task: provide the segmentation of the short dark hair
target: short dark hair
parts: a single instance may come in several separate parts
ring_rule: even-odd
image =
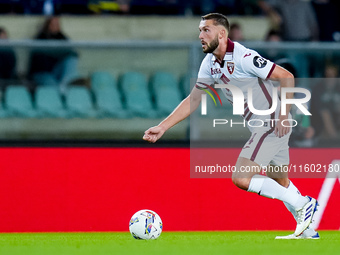
[[[206,15],[205,15],[201,17],[201,20],[214,20],[214,25],[221,25],[225,27],[229,33],[230,29],[230,27],[229,22],[226,16],[222,14],[218,13],[211,13]]]

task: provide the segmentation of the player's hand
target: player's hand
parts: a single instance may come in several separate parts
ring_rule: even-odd
[[[290,127],[286,127],[282,125],[282,121],[288,118],[280,116],[279,120],[280,121],[276,122],[275,131],[275,135],[280,138],[284,136],[285,135],[287,135],[290,131]]]
[[[165,131],[165,129],[159,126],[154,126],[145,131],[143,138],[143,140],[145,140],[149,142],[154,143],[159,139],[161,138]]]

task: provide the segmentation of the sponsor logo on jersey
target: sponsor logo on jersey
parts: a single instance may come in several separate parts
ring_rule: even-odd
[[[227,62],[227,68],[229,73],[232,74],[234,71],[234,65],[235,67],[234,62]]]
[[[249,54],[244,55],[244,58],[252,55],[250,54],[252,53],[247,53]]]
[[[211,75],[218,74],[222,73],[220,69],[221,68],[214,68],[216,69],[211,68]]]
[[[264,68],[267,64],[267,60],[264,58],[259,56],[255,56],[253,59],[253,64],[258,68]]]

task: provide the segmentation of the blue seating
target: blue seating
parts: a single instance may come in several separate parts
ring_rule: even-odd
[[[36,100],[36,106],[37,110],[43,118],[44,117],[58,117],[62,118],[68,116],[67,112],[64,107],[61,98],[61,96],[58,89],[53,87],[38,87],[35,94]]]
[[[91,77],[91,84],[92,90],[95,96],[96,105],[98,109],[99,115],[102,117],[112,117],[125,118],[129,116],[128,112],[123,108],[120,92],[119,92],[115,78],[108,72],[94,72]]]
[[[96,117],[97,115],[93,105],[90,92],[87,88],[79,86],[70,86],[66,94],[66,108],[68,111],[70,115],[70,117],[74,117],[87,118]]]
[[[8,113],[9,118],[10,117],[24,117],[29,118],[38,117],[38,114],[33,107],[32,98],[29,92],[26,87],[20,85],[16,86],[12,85],[7,87],[5,91],[5,107]]]
[[[175,78],[173,74],[165,72],[157,72],[151,79],[150,83],[152,89],[154,93],[157,110],[161,115],[167,115],[171,113],[177,106],[181,102],[182,98],[181,94],[178,87],[178,83]]]
[[[124,94],[126,103],[126,107],[134,116],[139,117],[148,117],[150,118],[157,117],[157,114],[153,107],[150,93],[148,88],[147,79],[145,75],[141,73],[135,72],[126,72],[121,78],[121,88]]]
[[[0,118],[5,118],[9,116],[9,114],[6,109],[4,109],[1,105],[0,112]]]
[[[115,77],[110,73],[105,71],[96,71],[98,72],[94,72],[91,76],[91,86],[92,90],[96,91],[101,89],[109,87],[109,88],[116,87],[117,85]]]
[[[180,82],[180,89],[182,92],[183,97],[187,97],[190,93],[192,88],[191,85],[194,85],[190,83],[192,82],[196,82],[197,81],[192,81],[192,80],[189,74],[186,74],[182,76]]]
[[[90,118],[94,117],[105,118],[120,118],[139,117],[150,118],[163,117],[171,113],[186,95],[183,94],[176,78],[172,73],[166,72],[157,72],[148,80],[145,74],[138,72],[126,72],[120,77],[119,84],[115,78],[111,73],[103,71],[98,71],[91,74],[91,90],[86,87],[82,86],[71,85],[68,89],[65,94],[61,94],[57,87],[49,86],[38,86],[36,90],[33,98],[26,87],[21,85],[15,85],[8,86],[4,93],[4,107],[2,108],[0,103],[0,118],[9,117],[19,117],[66,118],[71,117]],[[181,86],[189,87],[188,80],[188,76],[184,76],[181,80]]]

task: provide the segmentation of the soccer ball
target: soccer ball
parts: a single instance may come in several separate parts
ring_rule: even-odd
[[[163,227],[162,221],[158,214],[152,210],[148,210],[144,209],[146,210],[141,210],[135,213],[132,217],[129,223],[129,229],[132,236],[136,239],[142,239],[146,240],[151,239],[157,239],[160,235],[162,231]]]

